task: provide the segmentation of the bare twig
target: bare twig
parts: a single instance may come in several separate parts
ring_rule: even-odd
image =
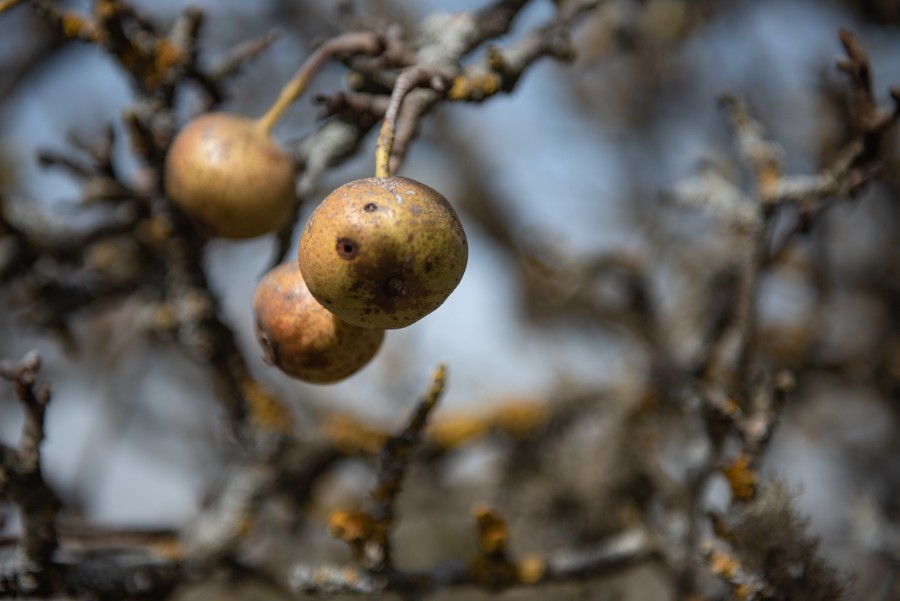
[[[229,54],[210,70],[209,76],[216,81],[222,81],[237,74],[247,62],[253,60],[270,48],[281,36],[281,31],[273,30],[260,37],[240,44],[234,48]]]
[[[0,446],[0,496],[7,496],[18,506],[22,521],[22,535],[11,558],[0,558],[0,595],[42,595],[54,589],[59,574],[51,560],[58,546],[56,517],[61,504],[42,475],[40,445],[44,438],[44,418],[46,407],[51,398],[49,385],[37,383],[37,373],[40,368],[40,358],[37,352],[31,352],[18,363],[0,362],[0,378],[12,382],[15,394],[21,404],[25,417],[18,449]]]
[[[297,565],[291,573],[290,586],[298,592],[312,594],[357,594],[374,595],[392,592],[409,595],[422,595],[438,590],[485,587],[484,583],[469,565],[458,562],[446,562],[427,572],[413,572],[395,571],[387,575],[369,572],[350,566],[325,566],[317,568]],[[635,530],[623,532],[592,549],[552,554],[545,558],[529,557],[516,567],[515,577],[503,588],[535,587],[556,582],[570,582],[594,580],[621,573],[625,570],[660,560],[658,552],[642,531]]]
[[[449,100],[481,102],[499,92],[508,93],[512,92],[521,76],[530,65],[542,57],[550,57],[567,62],[575,58],[575,50],[570,37],[570,31],[575,22],[586,13],[598,5],[597,0],[578,0],[564,4],[554,20],[524,37],[504,52],[495,47],[489,48],[485,58],[481,63],[467,67],[464,73],[456,78],[448,94]]]
[[[889,127],[900,118],[900,87],[892,87],[890,92],[895,105],[891,111],[881,109],[875,100],[871,78],[871,70],[866,52],[859,43],[853,33],[846,29],[840,29],[839,36],[847,54],[846,58],[838,60],[837,67],[849,76],[850,82],[855,124],[863,143],[863,150],[855,165],[861,165],[877,160],[880,150],[882,137]]]
[[[430,388],[418,405],[403,432],[386,440],[377,460],[377,484],[368,497],[363,511],[353,512],[340,511],[331,516],[330,527],[334,535],[350,544],[367,569],[377,572],[390,571],[393,566],[389,536],[394,524],[395,514],[394,506],[413,451],[419,444],[429,416],[443,393],[446,375],[445,367],[441,364],[436,371]]]
[[[269,132],[288,107],[293,104],[306,88],[310,80],[326,61],[337,55],[352,56],[358,54],[376,55],[383,50],[383,44],[377,35],[369,32],[351,32],[330,39],[317,48],[313,54],[308,58],[283,89],[275,102],[259,120],[261,128],[264,132]]]
[[[415,64],[432,69],[457,69],[461,60],[486,41],[506,33],[517,15],[527,5],[527,0],[501,0],[478,12],[447,15],[436,15],[422,22],[411,36],[410,46],[416,50],[414,56],[406,56],[399,62],[407,67]],[[349,156],[356,148],[369,127],[367,122],[344,116],[331,120],[299,146],[297,153],[298,158],[306,167],[297,186],[301,197],[314,190],[318,179],[325,170]],[[423,88],[413,91],[403,105],[403,115],[395,125],[395,134],[390,161],[390,172],[394,174],[402,163],[411,141],[415,136],[421,119],[446,94]],[[567,27],[575,21],[575,17],[592,6],[590,2],[573,3],[572,18],[564,23]],[[386,82],[379,81],[384,85],[393,85],[394,77],[388,77]],[[516,65],[515,56],[507,58]]]
[[[398,166],[392,154],[395,137],[396,126],[403,101],[416,86],[428,86],[438,93],[445,91],[451,73],[447,70],[420,64],[405,69],[398,74],[377,140],[375,156],[376,160],[375,173],[376,177],[388,177],[395,172]]]

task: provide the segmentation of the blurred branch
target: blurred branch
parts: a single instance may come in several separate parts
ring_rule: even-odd
[[[711,572],[727,582],[738,599],[770,599],[774,600],[803,599],[826,599],[835,601],[847,597],[847,583],[844,576],[827,565],[818,555],[818,539],[809,535],[807,522],[797,516],[790,498],[783,485],[777,481],[769,481],[760,487],[759,493],[747,503],[733,504],[726,516],[716,516],[715,531],[718,540],[717,544],[706,544],[702,552]]]
[[[500,92],[508,93],[512,92],[521,76],[528,67],[542,57],[550,57],[565,62],[571,62],[575,57],[575,50],[570,37],[570,30],[579,17],[591,10],[595,9],[600,3],[596,0],[576,0],[561,4],[558,15],[553,21],[522,38],[505,51],[493,46],[489,48],[483,61],[468,67],[453,82],[448,94],[449,100],[481,102]]]
[[[161,598],[170,591],[181,575],[178,566],[170,560],[152,556],[144,549],[130,553],[118,549],[111,553],[84,554],[60,549],[57,516],[62,504],[44,479],[41,468],[41,444],[44,438],[44,415],[50,399],[50,386],[37,384],[37,373],[40,368],[40,356],[32,351],[18,363],[0,362],[0,378],[13,382],[14,391],[24,410],[25,418],[18,449],[0,445],[0,498],[6,497],[18,506],[22,521],[22,531],[12,552],[8,554],[0,548],[0,597],[55,597],[61,594],[105,600],[128,598]]]
[[[37,383],[37,374],[40,368],[40,357],[34,350],[17,363],[0,362],[0,378],[12,382],[14,392],[22,407],[25,417],[17,450],[0,444],[0,498],[9,498],[19,509],[22,522],[22,535],[11,557],[0,557],[0,596],[44,595],[56,588],[55,582],[60,576],[51,560],[58,545],[56,526],[56,517],[61,505],[59,500],[44,479],[41,467],[41,444],[44,438],[44,418],[47,405],[51,398],[49,385]]]
[[[871,70],[867,55],[853,33],[846,29],[840,29],[839,36],[848,57],[838,60],[837,67],[849,76],[852,97],[853,113],[857,132],[862,137],[863,148],[856,165],[857,166],[878,160],[881,152],[881,141],[884,134],[900,116],[900,87],[891,87],[890,93],[894,103],[893,110],[881,109],[875,99],[872,87]]]
[[[726,317],[707,342],[705,366],[695,385],[700,392],[711,452],[693,480],[687,515],[696,515],[701,498],[699,494],[715,471],[723,473],[731,489],[731,501],[727,513],[734,520],[748,511],[758,511],[757,518],[781,512],[780,521],[793,525],[786,499],[760,493],[762,480],[757,469],[779,418],[786,393],[793,388],[793,377],[783,373],[773,377],[761,368],[756,346],[759,280],[791,238],[821,213],[828,199],[838,194],[851,196],[878,174],[880,137],[898,116],[878,109],[872,97],[869,67],[865,54],[852,35],[842,29],[840,36],[849,57],[838,65],[849,74],[854,97],[855,119],[863,140],[849,142],[829,167],[812,176],[795,176],[784,174],[781,152],[743,101],[731,94],[721,98],[736,135],[740,158],[755,179],[755,197],[752,201],[739,188],[709,168],[677,186],[670,197],[681,204],[703,208],[725,225],[736,250],[734,282]],[[787,577],[758,567],[747,568],[748,555],[754,557],[763,545],[747,545],[735,558],[724,550],[708,546],[704,556],[710,569],[730,583],[738,599],[784,598]],[[805,585],[829,591],[824,598],[839,598],[839,590],[814,552],[814,546],[804,546],[805,536],[799,528],[781,542],[784,546],[801,545],[796,562],[810,568],[797,567],[802,573],[822,572]],[[789,230],[776,245],[773,240],[779,214],[787,206],[799,207],[802,225]],[[696,587],[688,565],[680,570],[679,580],[686,595]],[[722,460],[730,434],[736,434],[740,443],[739,451],[727,460]],[[714,529],[719,539],[728,540],[723,518],[714,518]],[[687,538],[693,553],[695,535]]]
[[[299,593],[328,595],[341,594],[379,595],[388,592],[410,595],[424,595],[435,591],[462,588],[484,588],[485,584],[471,565],[455,562],[446,562],[427,572],[394,571],[386,577],[349,566],[330,566],[314,568],[299,565],[291,573],[290,586]],[[504,590],[508,588],[533,587],[560,582],[574,582],[592,580],[620,574],[627,570],[659,560],[658,553],[641,530],[624,531],[593,549],[552,554],[545,557],[534,556],[527,558],[516,567],[515,574],[499,589],[487,590]]]
[[[352,512],[338,511],[331,516],[329,526],[333,535],[351,545],[358,559],[367,570],[378,573],[391,571],[393,567],[389,534],[394,524],[395,514],[394,506],[413,451],[419,444],[429,416],[443,393],[446,375],[446,368],[442,365],[436,370],[431,387],[418,405],[403,432],[386,440],[377,460],[377,483],[366,501],[363,511]]]
[[[853,195],[880,172],[879,152],[883,135],[900,115],[900,90],[891,89],[896,105],[893,112],[879,109],[873,97],[868,59],[853,35],[845,29],[838,33],[849,57],[838,62],[839,68],[848,74],[854,101],[854,119],[863,140],[851,142],[838,155],[833,164],[815,176],[787,176],[783,174],[779,149],[767,138],[764,128],[751,114],[745,103],[735,96],[725,95],[722,99],[736,133],[742,158],[755,176],[759,211],[756,221],[743,216],[748,211],[740,195],[708,194],[721,207],[726,206],[728,212],[742,216],[740,220],[749,236],[739,273],[735,300],[729,322],[711,350],[708,371],[712,380],[722,382],[747,362],[749,346],[755,319],[753,306],[759,274],[771,256],[775,256],[799,230],[795,228],[772,250],[776,211],[785,204],[798,205],[802,211],[800,223],[807,227],[810,220],[822,210],[827,199],[837,194]],[[695,190],[690,195],[696,200],[704,197]],[[729,199],[727,205],[720,205],[724,199]]]
[[[416,48],[414,56],[404,56],[403,61],[407,69],[416,65],[428,71],[458,69],[460,61],[484,42],[507,32],[519,11],[527,4],[527,0],[504,0],[474,13],[442,14],[434,15],[423,21],[409,37],[409,46]],[[298,148],[297,157],[306,167],[298,185],[300,195],[305,196],[315,189],[315,183],[324,170],[338,163],[354,151],[371,125],[370,120],[345,116],[329,121]],[[391,172],[395,173],[402,163],[410,143],[416,135],[421,118],[439,102],[445,93],[427,89],[419,89],[409,94],[396,125],[396,133],[391,159]],[[534,38],[550,40],[552,30],[555,36],[573,24],[577,16],[592,8],[594,3],[573,3],[573,9],[562,9],[561,16]],[[533,52],[536,41],[525,42],[507,60],[521,72],[542,54]],[[366,91],[369,82],[381,85],[380,78],[368,74],[357,85],[357,90]],[[549,54],[551,45],[547,44],[545,54]],[[370,115],[374,111],[366,110],[362,115]],[[394,78],[388,78],[392,86]]]
[[[246,63],[255,59],[271,47],[277,41],[281,38],[281,31],[273,30],[260,37],[243,43],[233,48],[229,54],[210,70],[209,76],[215,81],[223,81],[239,73]]]
[[[218,300],[209,289],[202,265],[201,254],[204,241],[182,215],[169,203],[157,199],[154,203],[154,218],[161,228],[159,243],[167,266],[165,301],[155,312],[152,324],[159,334],[172,336],[194,361],[212,366],[220,398],[227,412],[234,435],[252,450],[265,456],[276,452],[293,429],[293,420],[281,403],[253,378],[232,330],[219,316]]]
[[[94,4],[92,13],[88,15],[80,14],[74,11],[62,11],[54,4],[45,0],[28,0],[43,20],[53,27],[60,36],[99,45],[119,60],[124,69],[131,74],[136,85],[145,93],[159,94],[163,97],[171,94],[175,80],[195,62],[197,54],[196,44],[203,13],[195,9],[186,10],[175,24],[169,37],[160,35],[152,24],[143,18],[127,3],[113,0],[98,0]]]
[[[472,508],[479,531],[479,554],[467,564],[449,563],[438,566],[426,573],[408,572],[394,567],[391,558],[388,533],[394,522],[393,506],[413,447],[418,443],[428,414],[439,396],[443,386],[443,370],[439,368],[432,387],[401,435],[387,439],[379,456],[378,483],[369,498],[363,511],[338,511],[331,515],[330,528],[333,534],[351,545],[365,571],[349,567],[295,567],[291,575],[291,587],[306,594],[379,594],[385,592],[419,595],[435,590],[474,585],[494,592],[514,587],[597,578],[658,558],[659,554],[642,530],[629,531],[594,550],[555,554],[547,557],[529,556],[519,562],[512,561],[507,549],[508,531],[504,519],[483,505]],[[524,425],[523,434],[542,419]],[[371,432],[373,444],[381,438]],[[445,435],[447,441],[457,438]]]
[[[278,475],[277,468],[262,461],[247,462],[239,462],[229,467],[221,489],[209,506],[202,511],[182,532],[180,538],[180,550],[185,562],[195,571],[207,571],[216,566],[217,562],[231,556],[245,539],[255,521],[261,502],[270,495]]]

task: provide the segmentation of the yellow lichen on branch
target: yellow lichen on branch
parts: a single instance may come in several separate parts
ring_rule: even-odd
[[[758,475],[752,468],[750,464],[750,459],[747,455],[742,453],[720,470],[728,482],[733,496],[736,500],[743,501],[749,501],[755,496],[758,482]]]
[[[493,432],[497,432],[518,440],[526,439],[545,425],[551,417],[551,410],[546,404],[534,400],[515,398],[500,403],[490,411],[480,414],[461,412],[435,419],[426,430],[425,446],[442,451],[450,451],[466,445]],[[322,425],[325,434],[342,454],[370,456],[378,454],[390,435],[382,429],[367,424],[358,418],[346,413],[336,413],[327,417]]]
[[[278,400],[254,379],[246,379],[242,384],[242,391],[247,405],[250,421],[254,428],[261,431],[274,432],[284,435],[289,435],[293,430],[294,425],[292,416]]]
[[[472,509],[472,513],[476,520],[479,532],[479,548],[481,553],[489,555],[501,555],[505,554],[508,537],[508,528],[504,519],[495,513],[487,506],[483,504],[476,504]]]
[[[178,538],[173,536],[169,536],[154,540],[149,541],[146,547],[149,551],[160,557],[175,561],[178,561],[184,558],[185,552],[184,546]]]
[[[480,503],[473,506],[472,513],[475,518],[478,529],[478,538],[479,554],[468,564],[473,578],[483,586],[491,590],[501,590],[509,587],[519,582],[520,569],[510,561],[507,554],[508,528],[505,520],[486,505]]]
[[[462,74],[454,79],[448,93],[448,99],[455,101],[481,101],[500,92],[502,88],[502,80],[500,76],[495,73],[482,73],[475,75],[467,76]]]
[[[339,510],[332,513],[329,520],[329,530],[333,536],[350,544],[356,557],[367,569],[376,571],[388,569],[392,564],[389,536],[394,523],[396,500],[413,453],[420,441],[429,416],[441,397],[446,383],[446,367],[440,364],[433,375],[429,389],[422,398],[400,434],[378,440],[381,436],[358,425],[352,418],[342,424],[333,422],[330,434],[342,438],[347,448],[351,451],[369,447],[379,440],[377,475],[377,482],[365,502],[364,510],[347,511]]]
[[[52,26],[64,37],[101,46],[117,58],[120,64],[132,74],[145,90],[154,90],[174,80],[174,72],[186,62],[186,54],[183,48],[167,37],[158,34],[136,15],[128,4],[114,0],[100,0],[94,4],[91,14],[85,15],[72,11],[62,11],[48,3],[34,3],[41,17]],[[0,3],[0,12],[19,3],[14,0]],[[142,35],[133,35],[133,29],[139,29]]]
[[[448,451],[459,448],[493,432],[497,432],[518,440],[527,438],[546,425],[552,414],[548,405],[537,400],[513,398],[498,403],[496,407],[481,414],[460,412],[435,419],[426,430],[425,444],[441,451]],[[324,431],[341,453],[348,455],[376,455],[390,436],[383,430],[366,424],[354,416],[344,413],[336,413],[327,417],[323,426]]]
[[[142,82],[146,89],[154,89],[164,83],[174,68],[181,63],[183,57],[179,49],[166,38],[156,38],[151,50],[144,49],[134,44],[129,44],[127,48],[120,50],[117,54],[122,65],[130,71],[136,74],[140,74]]]
[[[458,415],[448,416],[433,423],[428,432],[429,438],[439,447],[443,449],[455,448],[486,434],[490,427],[490,422],[478,416],[460,414]]]
[[[148,88],[152,88],[157,86],[162,83],[175,68],[183,62],[183,54],[179,48],[167,38],[157,38],[154,45],[153,61],[150,69],[148,69],[145,79]]]
[[[775,201],[780,191],[780,187],[782,180],[782,172],[777,163],[773,162],[767,162],[759,167],[756,173],[758,188],[760,199],[763,204],[770,204]]]
[[[95,4],[94,9],[94,13],[98,18],[105,19],[111,18],[121,11],[120,3],[115,0],[98,0]]]
[[[548,406],[544,404],[519,400],[514,400],[500,405],[490,414],[490,420],[498,430],[516,439],[525,438],[547,423],[550,413]]]
[[[99,41],[100,37],[93,23],[79,15],[73,12],[68,12],[62,15],[61,24],[63,36],[95,43]]]
[[[771,588],[760,578],[747,572],[737,557],[724,550],[709,545],[703,549],[703,556],[711,572],[728,583],[735,597],[741,601],[748,601],[759,598]]]
[[[740,565],[736,558],[719,550],[713,548],[708,551],[708,562],[711,571],[717,575],[729,581],[733,579],[737,573]]]
[[[13,7],[21,2],[21,0],[0,0],[0,13],[1,13]]]
[[[550,416],[550,410],[546,404],[526,399],[515,398],[500,403],[493,409],[481,415],[460,413],[435,420],[429,431],[429,438],[440,448],[446,450],[460,447],[491,432],[500,432],[516,439],[524,439],[546,424]]]
[[[328,527],[331,535],[355,547],[363,544],[372,538],[375,530],[374,521],[367,513],[360,511],[335,510],[329,517]]]
[[[528,585],[532,585],[541,581],[547,572],[547,563],[545,559],[538,555],[531,555],[525,557],[519,562],[517,572],[519,581],[523,584]]]
[[[340,452],[346,455],[375,455],[381,449],[388,437],[387,433],[368,426],[352,415],[341,413],[330,415],[324,422],[323,427],[326,434]]]

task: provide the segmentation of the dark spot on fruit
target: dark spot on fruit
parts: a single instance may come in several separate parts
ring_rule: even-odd
[[[430,257],[425,259],[424,265],[424,269],[426,273],[430,273],[433,267],[433,262],[431,258]]]
[[[268,364],[278,367],[281,365],[281,361],[277,347],[268,335],[261,330],[258,325],[257,336],[258,340],[262,348],[264,361]]]
[[[406,282],[402,278],[394,276],[388,279],[385,285],[384,291],[387,296],[394,297],[403,296],[407,294],[408,290]]]
[[[336,249],[339,256],[345,260],[351,260],[355,258],[359,251],[359,246],[357,242],[349,238],[338,238],[337,240]]]
[[[302,364],[309,369],[328,369],[330,361],[327,357],[319,353],[304,353],[302,356]]]
[[[371,202],[364,204],[364,211],[369,212],[373,212],[377,210],[378,208],[377,204]]]

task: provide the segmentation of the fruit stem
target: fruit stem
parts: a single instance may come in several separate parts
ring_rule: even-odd
[[[295,102],[302,94],[315,74],[329,58],[339,53],[351,54],[376,54],[382,51],[383,46],[377,35],[368,32],[351,32],[334,37],[320,45],[286,84],[282,89],[277,99],[266,112],[257,121],[257,127],[264,133],[268,135],[289,106]]]
[[[391,177],[390,162],[395,134],[395,124],[404,98],[417,86],[429,80],[432,74],[419,66],[412,66],[403,70],[398,74],[380,130],[376,144],[375,154],[376,160],[375,177]]]

